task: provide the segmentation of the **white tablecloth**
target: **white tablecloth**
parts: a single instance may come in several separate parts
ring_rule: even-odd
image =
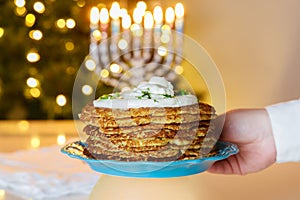
[[[90,193],[93,187],[99,178],[100,174],[91,170],[87,164],[79,160],[73,159],[61,153],[59,146],[54,146],[50,147],[46,147],[34,150],[20,151],[12,153],[0,153],[0,189],[3,189],[20,197],[33,199],[56,199],[63,196],[76,194],[81,195]]]

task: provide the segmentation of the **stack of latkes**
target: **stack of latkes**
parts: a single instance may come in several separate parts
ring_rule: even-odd
[[[122,109],[116,109],[96,107],[92,104],[85,105],[79,118],[86,124],[84,131],[88,136],[86,142],[87,146],[87,150],[94,158],[104,160],[133,161],[168,161],[192,159],[196,159],[213,155],[216,153],[214,146],[219,136],[214,131],[214,126],[209,122],[216,117],[215,110],[212,106],[204,103],[199,103],[191,105],[179,107],[166,107],[162,108],[156,107],[149,107]]]

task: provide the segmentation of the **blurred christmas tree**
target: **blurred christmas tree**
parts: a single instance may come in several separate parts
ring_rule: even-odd
[[[89,36],[89,14],[90,4],[96,3],[82,0],[16,0],[12,1],[0,1],[0,47],[1,51],[0,60],[0,119],[61,119],[72,118],[72,90],[75,77],[77,71],[88,52]]]

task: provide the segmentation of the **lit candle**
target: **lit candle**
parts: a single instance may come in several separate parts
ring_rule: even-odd
[[[173,24],[175,19],[175,13],[173,8],[172,7],[168,7],[166,10],[165,17],[166,24],[172,29],[173,28]]]
[[[155,28],[159,30],[161,27],[163,19],[163,12],[161,7],[160,6],[156,6],[153,11],[153,13],[155,24]]]
[[[161,30],[163,19],[163,11],[161,7],[160,6],[156,6],[153,11],[153,15],[155,23],[154,34],[154,44],[156,50],[160,45]],[[158,61],[160,60],[160,56],[157,55],[159,54],[154,54],[154,60]]]
[[[90,12],[90,29],[91,43],[95,43],[97,42],[93,36],[93,32],[97,30],[98,30],[99,26],[99,9],[96,7],[92,7],[91,11]]]
[[[130,32],[129,30],[131,26],[131,19],[130,15],[126,14],[128,15],[125,15],[122,19],[122,25],[123,33],[123,37],[126,41],[127,42],[129,43],[130,37]]]
[[[143,34],[143,30],[141,26],[141,24],[143,20],[143,16],[145,12],[144,8],[140,6],[138,7],[136,7],[133,11],[133,17],[134,25],[133,23],[131,27],[132,35],[133,35],[132,42],[133,54],[134,58],[136,58],[140,59],[141,57],[141,38]]]
[[[140,8],[135,8],[133,11],[133,19],[134,23],[139,24],[141,24],[143,19],[144,11],[139,9]]]
[[[177,3],[175,7],[175,13],[176,17],[175,24],[175,30],[182,33],[183,32],[184,16],[184,8],[182,3]]]
[[[99,25],[99,9],[96,7],[92,7],[91,11],[90,12],[90,42],[89,51],[91,56],[92,56],[96,63],[98,63],[98,59],[97,48],[98,46],[97,41],[95,37],[95,33],[98,31]]]
[[[145,16],[144,17],[144,28],[147,30],[152,29],[154,24],[153,16],[151,12],[146,12]]]
[[[149,60],[151,57],[151,51],[152,35],[152,31],[154,23],[154,21],[153,16],[151,12],[147,11],[145,14],[144,19],[144,30],[145,28],[144,37],[144,42],[143,57],[145,60]]]
[[[175,13],[176,17],[175,24],[175,30],[179,33],[176,33],[176,46],[182,46],[183,44],[183,36],[184,20],[184,7],[182,3],[177,3],[175,7]],[[175,64],[177,65],[181,64],[182,60],[182,48],[176,48]]]
[[[119,21],[120,13],[120,6],[118,2],[113,2],[110,10],[110,17],[112,18],[111,27],[112,35],[118,34],[120,31],[120,19]]]
[[[129,30],[131,26],[131,19],[130,15],[126,14],[122,19],[123,38],[125,40],[120,40],[118,44],[119,48],[124,52],[123,56],[125,60],[129,61],[131,55],[126,53],[130,52],[129,51],[130,36],[130,32]]]
[[[100,12],[100,31],[102,32],[103,38],[103,39],[107,38],[108,27],[109,19],[109,13],[107,8],[102,8]]]
[[[139,10],[143,10],[145,12],[147,8],[147,4],[143,1],[139,1],[136,6]]]

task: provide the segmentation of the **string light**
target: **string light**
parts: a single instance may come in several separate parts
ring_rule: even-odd
[[[27,11],[25,7],[16,7],[15,11],[16,15],[20,16],[24,16],[25,15]]]
[[[40,59],[40,55],[35,51],[37,50],[34,49],[30,50],[26,57],[29,62],[34,63],[39,61]]]
[[[36,98],[40,97],[41,93],[41,91],[37,88],[31,88],[29,91],[30,95],[35,98]]]
[[[83,0],[79,0],[78,2],[77,0],[77,6],[81,8],[85,6],[86,4],[87,3]]]
[[[14,0],[14,4],[18,7],[24,7],[26,5],[26,1],[24,0]]]
[[[61,94],[56,97],[56,101],[57,105],[59,105],[61,107],[65,106],[67,102],[67,101],[66,97],[62,94]]]
[[[34,10],[40,14],[44,13],[45,9],[45,7],[43,3],[41,2],[35,2],[33,6]]]
[[[36,19],[35,15],[34,15],[30,13],[26,15],[25,20],[25,25],[28,27],[32,27],[35,23]]]
[[[73,29],[76,25],[76,23],[74,19],[70,18],[66,20],[66,27],[70,29]]]
[[[69,41],[65,43],[65,48],[67,51],[71,51],[74,50],[75,46],[73,42]]]
[[[1,26],[0,28],[0,38],[3,37],[4,33],[4,30]]]
[[[65,28],[66,24],[66,21],[63,19],[58,19],[56,22],[56,26],[61,29]]]
[[[39,85],[39,81],[36,79],[32,77],[31,77],[29,78],[28,78],[26,82],[28,86],[29,87],[33,88],[38,86]]]
[[[41,40],[43,36],[43,33],[39,30],[31,30],[29,33],[29,37],[32,39],[37,40]]]

